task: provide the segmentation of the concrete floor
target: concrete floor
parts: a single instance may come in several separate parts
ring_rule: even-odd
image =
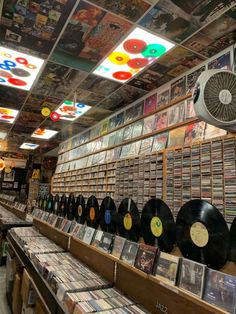
[[[10,314],[11,312],[7,304],[6,295],[5,281],[6,271],[6,267],[4,266],[0,266],[0,314]]]

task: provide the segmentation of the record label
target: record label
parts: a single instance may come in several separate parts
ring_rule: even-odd
[[[110,210],[105,210],[105,216],[104,214],[105,223],[109,225],[111,222],[111,214]]]
[[[159,217],[154,217],[151,219],[150,226],[152,234],[156,237],[160,237],[162,235],[163,231],[163,226],[161,221]]]
[[[83,212],[82,206],[80,205],[79,205],[77,210],[78,212],[78,216],[81,217]]]
[[[94,207],[91,207],[90,209],[89,216],[90,214],[90,219],[93,221],[95,218],[95,211]]]
[[[207,228],[200,222],[196,222],[191,226],[190,231],[190,236],[194,244],[199,247],[205,247],[207,244],[209,240],[209,234]]]
[[[131,230],[132,226],[132,218],[130,214],[128,213],[126,214],[125,215],[123,221],[124,226],[127,231]]]

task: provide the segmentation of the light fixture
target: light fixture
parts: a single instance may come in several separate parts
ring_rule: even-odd
[[[30,143],[24,143],[19,147],[22,149],[34,150],[40,146],[38,144]]]
[[[15,120],[17,116],[19,111],[17,110],[10,109],[8,108],[0,107],[0,122],[4,122],[10,124],[14,123]]]
[[[58,131],[46,129],[44,128],[37,128],[39,129],[35,130],[31,136],[32,137],[42,139],[49,139],[51,138],[58,133]]]
[[[126,82],[142,70],[164,54],[174,46],[174,44],[158,36],[152,34],[142,29],[137,27],[123,40],[121,44],[117,46],[113,52],[97,67],[93,73],[97,75],[117,81],[122,82]]]
[[[64,101],[63,104],[55,111],[60,115],[60,119],[62,120],[66,120],[73,121],[83,114],[91,108],[92,107],[79,102],[77,102],[77,95],[75,92],[73,101],[69,100]]]
[[[44,62],[44,60],[40,58],[32,56],[10,49],[0,46],[0,84],[6,86],[17,88],[23,90],[30,90]]]

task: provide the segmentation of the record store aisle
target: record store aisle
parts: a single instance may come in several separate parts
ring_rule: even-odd
[[[1,266],[0,269],[0,314],[10,314],[11,312],[7,304],[6,295],[6,290],[5,286],[6,280],[6,268],[5,266]]]

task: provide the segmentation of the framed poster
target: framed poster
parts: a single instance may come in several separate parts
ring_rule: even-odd
[[[4,176],[3,181],[8,182],[14,182],[15,174],[15,170],[13,170],[9,173],[4,172]]]

